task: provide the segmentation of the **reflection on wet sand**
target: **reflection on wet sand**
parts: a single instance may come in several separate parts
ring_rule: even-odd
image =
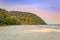
[[[29,29],[22,32],[60,32],[60,30],[52,28],[42,28],[40,29]]]

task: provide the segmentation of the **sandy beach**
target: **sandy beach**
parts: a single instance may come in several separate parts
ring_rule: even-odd
[[[51,27],[45,27],[47,26],[43,27],[42,25],[42,27],[38,25],[17,25],[19,26],[15,25],[17,26],[8,26],[0,27],[0,31],[2,31],[3,33],[6,32],[4,33],[8,32],[12,33],[12,31],[16,33],[21,32],[60,32],[60,28],[57,28],[53,27],[55,28]],[[3,30],[4,30],[5,31],[3,31]]]
[[[20,25],[22,26],[18,25],[20,26],[12,26],[0,27],[0,40],[60,40],[60,30],[55,28],[44,27],[40,27],[35,25],[36,26],[24,26]]]

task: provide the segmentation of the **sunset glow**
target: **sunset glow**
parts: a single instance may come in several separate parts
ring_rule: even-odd
[[[51,24],[60,24],[60,0],[0,0],[0,8],[5,9],[9,11],[11,10],[20,11],[29,12],[34,13],[42,18],[46,23]]]

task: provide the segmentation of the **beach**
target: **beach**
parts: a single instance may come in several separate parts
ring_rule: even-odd
[[[3,26],[5,27],[0,27],[0,40],[60,40],[60,29],[58,27],[58,29],[50,27],[42,27],[39,25],[35,26],[37,25],[33,25],[27,26],[29,25],[25,25],[21,26],[23,25],[17,25],[19,26],[16,25],[14,26],[5,26],[7,27]]]

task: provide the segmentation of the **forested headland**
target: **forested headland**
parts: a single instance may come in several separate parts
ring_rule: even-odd
[[[0,25],[39,25],[48,24],[43,20],[41,19],[43,18],[41,18],[35,14],[33,13],[27,12],[15,11],[8,11],[4,9],[0,9]]]

